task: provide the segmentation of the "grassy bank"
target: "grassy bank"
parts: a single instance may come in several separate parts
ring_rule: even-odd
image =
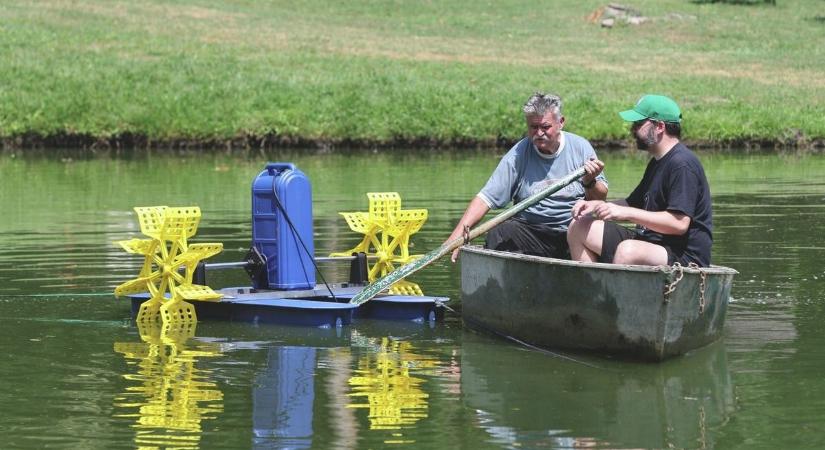
[[[629,106],[644,92],[666,93],[677,99],[685,111],[687,137],[696,143],[781,142],[807,144],[825,138],[825,46],[821,45],[825,24],[816,18],[825,14],[823,1],[779,0],[777,6],[759,5],[701,4],[683,0],[635,0],[631,5],[653,20],[640,26],[617,26],[608,30],[585,19],[607,1],[540,3],[516,0],[485,2],[458,0],[440,2],[348,1],[143,0],[139,2],[108,0],[5,0],[0,12],[0,136],[7,147],[34,145],[116,145],[135,146],[205,144],[268,145],[272,143],[367,143],[371,145],[484,145],[513,141],[524,133],[519,107],[533,90],[554,90],[565,98],[568,129],[601,142],[624,140],[628,132],[615,113]]]

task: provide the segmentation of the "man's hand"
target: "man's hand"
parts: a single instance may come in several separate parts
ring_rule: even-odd
[[[585,175],[582,176],[581,179],[582,184],[588,184],[596,178],[604,169],[605,165],[603,161],[593,158],[585,162],[584,166],[585,170]]]
[[[580,200],[574,206],[572,210],[572,218],[577,219],[584,217],[589,216],[595,219],[606,221],[622,221],[629,220],[631,208],[614,203],[597,200],[586,201]]]
[[[572,209],[572,218],[577,219],[587,215],[591,215],[596,206],[605,202],[598,200],[578,200],[574,205]]]
[[[617,204],[607,202],[603,202],[600,204],[595,206],[590,214],[596,219],[607,221],[622,221],[629,220],[630,216],[629,211],[629,207],[617,205]]]
[[[446,245],[449,242],[463,235],[463,228],[456,227],[452,234],[447,238],[442,245]],[[450,256],[451,262],[455,263],[457,261],[459,254],[460,246],[452,251]]]
[[[481,218],[489,211],[489,207],[487,205],[479,196],[475,196],[470,202],[461,219],[445,242],[446,243],[456,238],[464,235],[466,229],[470,228],[480,221]],[[457,261],[459,253],[459,248],[456,248],[451,255],[451,260],[454,264]]]
[[[460,249],[460,247],[455,248],[452,253],[450,258],[452,263],[454,263],[457,261]]]

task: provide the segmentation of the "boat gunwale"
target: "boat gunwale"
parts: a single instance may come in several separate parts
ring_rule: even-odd
[[[485,255],[514,260],[534,262],[549,265],[554,265],[623,272],[664,273],[670,273],[676,270],[676,266],[660,265],[656,266],[616,264],[608,263],[576,261],[554,258],[487,249],[477,245],[461,246],[461,252],[465,251]],[[729,267],[716,265],[698,268],[687,266],[681,266],[681,270],[686,273],[698,274],[702,273],[714,275],[735,275],[739,272]]]

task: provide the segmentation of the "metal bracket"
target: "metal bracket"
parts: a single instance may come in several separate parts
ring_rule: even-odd
[[[246,262],[244,269],[247,273],[252,281],[253,287],[259,289],[265,289],[269,287],[266,265],[266,258],[258,249],[253,246],[248,251],[244,258]]]
[[[368,280],[368,274],[367,255],[363,252],[359,252],[357,253],[352,253],[353,259],[351,263],[350,269],[349,282],[350,284],[363,285],[367,284]]]

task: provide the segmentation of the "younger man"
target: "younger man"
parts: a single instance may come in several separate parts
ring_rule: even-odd
[[[626,199],[607,202],[596,200],[578,201],[572,210],[573,220],[569,227],[567,236],[572,258],[581,261],[595,261],[620,264],[671,265],[677,262],[686,266],[692,262],[704,268],[711,264],[712,214],[710,191],[702,165],[696,156],[681,142],[681,113],[677,104],[670,98],[659,95],[644,95],[633,108],[619,113],[622,119],[632,123],[631,132],[639,149],[647,151],[652,157],[640,183]],[[634,231],[618,225],[613,221],[626,221],[636,224]]]

